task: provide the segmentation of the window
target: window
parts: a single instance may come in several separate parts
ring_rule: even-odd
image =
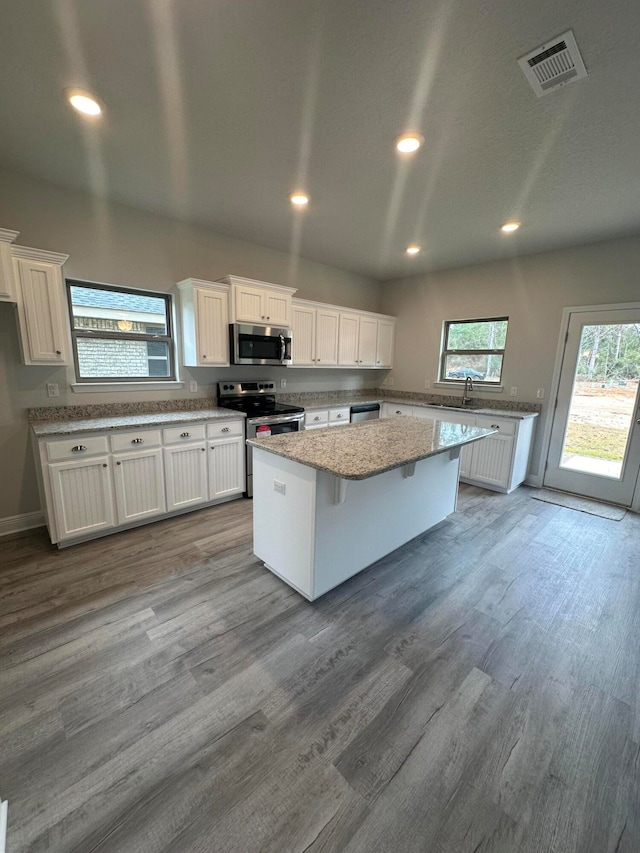
[[[67,285],[77,382],[142,381],[165,381],[175,379],[171,317],[171,296],[163,294],[154,294],[112,286],[68,280]]]
[[[461,321],[445,321],[442,347],[440,377],[441,381],[463,381],[469,376],[475,383],[498,384],[501,378],[508,323],[508,317]]]

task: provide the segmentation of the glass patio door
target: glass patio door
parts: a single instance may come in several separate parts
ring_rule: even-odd
[[[571,314],[562,367],[544,485],[581,495],[626,506],[630,505],[640,469],[640,419],[638,385],[640,374],[640,309],[611,309],[599,311],[575,312]]]

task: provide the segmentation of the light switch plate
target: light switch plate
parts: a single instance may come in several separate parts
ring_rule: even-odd
[[[545,394],[545,389],[544,387],[540,387],[539,389],[538,387],[536,394],[536,398],[541,399],[543,399]]]
[[[510,395],[513,396],[517,396],[517,386],[511,386],[510,391]]]
[[[286,388],[286,379],[280,379],[280,388],[282,389]]]

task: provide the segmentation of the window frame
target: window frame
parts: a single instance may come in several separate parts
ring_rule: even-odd
[[[444,322],[440,361],[440,376],[439,381],[454,384],[459,384],[465,381],[458,378],[446,378],[446,362],[447,356],[456,355],[480,356],[485,355],[502,355],[500,375],[496,381],[490,381],[471,378],[473,384],[495,387],[501,385],[509,324],[509,316],[502,316],[498,317],[488,317],[459,320],[448,320]],[[450,326],[455,325],[478,323],[503,322],[507,322],[507,328],[504,347],[492,349],[485,348],[479,349],[447,349]]]
[[[75,279],[69,278],[65,280],[76,383],[81,384],[111,383],[172,382],[177,381],[175,351],[175,341],[173,331],[173,315],[171,294]],[[125,332],[116,332],[105,330],[82,330],[74,328],[74,316],[71,290],[72,286],[129,294],[135,296],[146,296],[163,299],[165,305],[166,331],[165,335]],[[166,342],[168,354],[167,358],[169,371],[166,376],[146,376],[128,377],[122,376],[100,377],[81,377],[80,372],[77,344],[78,338],[91,339],[103,339],[125,341]]]

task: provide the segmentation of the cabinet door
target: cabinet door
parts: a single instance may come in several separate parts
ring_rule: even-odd
[[[266,289],[263,295],[263,305],[265,320],[271,325],[275,325],[283,327],[289,327],[291,323],[291,297],[287,294],[283,295]]]
[[[65,348],[66,332],[64,326],[64,293],[60,265],[19,258],[15,260],[20,289],[18,302],[24,360],[26,364],[65,364]]]
[[[470,473],[468,478],[480,484],[491,485],[506,489],[508,488],[514,440],[511,436],[497,435],[492,435],[475,443]]]
[[[208,501],[206,452],[206,447],[204,443],[177,446],[164,449],[167,503],[167,511],[172,511],[200,504]]]
[[[316,309],[294,305],[292,329],[293,333],[292,348],[292,365],[297,366],[315,366],[315,339]]]
[[[0,239],[0,301],[16,302],[16,297],[14,283],[14,277],[13,264],[10,243]]]
[[[377,326],[376,363],[376,367],[385,368],[391,368],[393,365],[393,353],[395,324],[393,321],[379,320]]]
[[[54,514],[59,541],[82,536],[115,526],[115,519],[111,473],[108,456],[100,456],[80,461],[53,463],[49,465],[49,470]]]
[[[114,480],[118,523],[122,524],[166,513],[162,451],[158,448],[146,451],[121,453],[114,456]]]
[[[233,494],[245,492],[244,461],[245,457],[243,437],[235,437],[209,443],[208,457],[209,477],[209,499],[211,500]]]
[[[264,301],[264,291],[261,289],[244,285],[237,285],[234,290],[235,308],[235,321],[261,324],[265,323],[266,315]]]
[[[338,364],[346,366],[357,366],[358,362],[358,338],[359,316],[354,314],[341,313],[339,323],[339,347]]]
[[[316,314],[316,344],[315,349],[316,365],[333,366],[337,365],[338,361],[338,342],[339,322],[340,316],[338,312],[330,310],[321,309],[317,309]]]
[[[205,365],[229,365],[228,296],[225,292],[197,288],[195,292],[196,296],[196,321],[198,348],[198,364]]]
[[[358,355],[358,365],[364,367],[366,366],[371,367],[375,366],[376,358],[378,320],[362,316],[359,320]]]

